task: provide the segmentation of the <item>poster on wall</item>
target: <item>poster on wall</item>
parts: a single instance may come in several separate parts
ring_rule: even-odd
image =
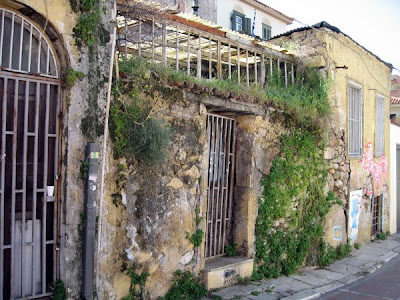
[[[353,191],[350,192],[349,207],[349,226],[350,232],[349,237],[352,244],[357,240],[359,223],[359,219],[361,207],[362,199],[362,189]]]

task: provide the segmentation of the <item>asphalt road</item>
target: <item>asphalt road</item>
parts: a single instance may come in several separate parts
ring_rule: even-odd
[[[364,300],[393,299],[400,300],[400,254],[397,257],[391,260],[378,270],[360,280],[336,290],[323,295],[318,299],[331,300]]]

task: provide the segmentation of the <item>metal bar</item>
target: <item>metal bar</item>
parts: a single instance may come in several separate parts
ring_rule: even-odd
[[[249,88],[249,70],[248,55],[248,49],[246,49],[246,83]]]
[[[284,65],[285,79],[285,86],[287,87],[288,86],[288,82],[287,69],[287,65],[286,61],[284,61]]]
[[[233,120],[229,120],[229,127],[227,139],[226,144],[226,149],[225,154],[226,152],[225,171],[226,179],[224,182],[224,193],[225,195],[223,220],[224,220],[223,225],[224,223],[223,239],[222,237],[223,244],[222,249],[225,249],[225,240],[228,228],[227,223],[230,220],[226,217],[229,213],[228,209],[229,201],[229,195],[228,191],[230,187],[229,183],[230,177],[230,166],[231,150],[232,130]]]
[[[266,75],[265,62],[265,58],[264,54],[262,54],[261,71],[261,82],[262,86],[264,86],[266,81]]]
[[[46,83],[53,83],[57,85],[58,85],[60,81],[58,79],[47,77],[39,77],[27,74],[27,72],[20,71],[22,72],[19,73],[12,73],[12,75],[10,75],[10,72],[0,70],[0,77],[5,78],[14,79],[19,78],[17,79],[29,80],[33,80],[37,82]],[[19,74],[22,73],[24,74]]]
[[[258,53],[254,52],[254,62],[255,78],[255,83],[259,82],[258,81],[258,76],[257,72],[258,74],[257,65],[257,54]]]
[[[221,147],[223,140],[223,133],[222,135],[224,124],[224,119],[220,117],[216,119],[220,127],[217,135],[218,139],[218,152],[215,154],[218,159],[218,164],[216,167],[217,174],[215,180],[216,178],[216,186],[214,186],[214,195],[216,191],[215,216],[215,223],[214,244],[214,255],[218,255],[222,253],[220,253],[220,247],[219,232],[221,228],[220,207],[220,191],[221,175],[222,157],[223,153],[221,151]]]
[[[2,21],[1,31],[0,48],[0,66],[2,66],[2,61],[3,49],[4,33],[4,18],[5,12],[4,10],[0,10],[2,11],[2,18],[1,23]]]
[[[176,27],[176,71],[179,71],[179,27]]]
[[[16,195],[15,191],[16,187],[16,162],[17,140],[17,136],[18,114],[18,92],[19,80],[15,80],[14,93],[14,119],[13,130],[12,161],[12,202],[11,223],[12,221],[11,230],[11,274],[10,278],[11,278],[10,282],[13,283],[15,279],[14,278],[14,272],[13,268],[15,264],[15,256],[16,256],[14,247],[15,241],[15,217]],[[12,283],[9,291],[11,291],[10,295],[14,296],[14,288]]]
[[[162,25],[162,63],[165,68],[167,64],[166,51],[166,42],[167,44],[166,37],[166,25],[164,22]]]
[[[10,46],[9,51],[10,49],[9,59],[9,63],[8,68],[10,68],[11,70],[12,64],[11,66],[12,59],[12,55],[14,51],[13,50],[13,44],[14,28],[15,15],[13,12],[12,17],[12,24],[11,29],[10,42]]]
[[[33,27],[31,23],[30,25],[30,35],[29,42],[28,59],[28,72],[31,72],[31,63],[32,47],[32,43],[33,31]]]
[[[210,160],[211,156],[211,136],[212,136],[211,132],[212,128],[211,121],[210,122],[211,116],[207,114],[207,125],[208,145],[209,149],[208,157],[209,155],[208,162],[208,176],[207,181],[208,179],[207,194],[207,201],[206,222],[206,227],[205,248],[205,254],[204,252],[205,257],[209,257],[209,235],[209,230],[211,230],[209,223],[210,209],[210,192],[211,178],[210,173],[211,164]]]
[[[211,36],[209,36],[209,79],[212,79],[212,64],[211,57],[212,59],[211,50]]]
[[[236,120],[234,120],[232,124],[233,127],[232,130],[233,137],[231,138],[232,144],[232,150],[230,156],[230,176],[229,197],[228,218],[228,229],[229,229],[231,225],[232,209],[233,195],[234,177],[235,159],[235,155],[236,135]]]
[[[1,137],[2,141],[1,148],[1,191],[0,222],[1,226],[0,235],[0,291],[4,291],[3,283],[4,279],[4,229],[4,203],[5,199],[4,195],[5,191],[5,155],[6,133],[5,135],[6,127],[6,121],[7,101],[8,79],[4,78],[3,86],[2,111],[2,128]],[[3,298],[3,294],[0,292],[0,300]]]
[[[238,83],[240,83],[240,74],[241,76],[240,71],[240,47],[238,43],[237,48],[237,63],[238,79]]]
[[[54,183],[55,190],[53,200],[54,198],[53,213],[53,238],[55,241],[53,248],[53,280],[57,279],[57,269],[58,269],[56,248],[58,244],[57,225],[57,214],[59,206],[59,196],[57,192],[59,190],[56,188],[59,184],[58,167],[59,166],[58,161],[60,156],[58,152],[59,150],[59,138],[57,133],[55,137],[54,162],[54,170],[53,174],[55,174]],[[57,86],[55,90],[56,92],[53,101],[55,101],[56,109],[55,108],[56,114],[56,124],[55,133],[59,132],[60,121],[59,117],[60,107],[59,99],[60,91],[60,86]]]
[[[141,46],[142,32],[142,26],[141,15],[139,15],[138,33],[139,36],[138,37],[138,56],[141,56],[142,52]]]
[[[155,52],[154,43],[155,35],[154,24],[155,20],[154,22],[154,17],[152,17],[152,62],[154,62]]]
[[[212,244],[213,222],[213,200],[212,196],[213,186],[213,181],[215,153],[215,127],[214,118],[215,117],[211,116],[210,127],[210,139],[209,144],[210,142],[209,157],[209,167],[208,174],[209,178],[208,195],[207,219],[207,221],[211,223],[209,228],[209,232],[207,232],[208,244],[208,257],[212,256]]]
[[[39,119],[39,115],[40,93],[40,83],[36,83],[36,89],[35,118],[34,141],[34,148],[33,171],[33,195],[32,202],[33,200],[32,207],[32,213],[33,227],[32,234],[33,248],[35,245],[34,237],[35,227],[36,214],[37,206],[37,181],[38,159],[38,141]],[[34,270],[32,267],[32,279],[34,276]],[[35,285],[33,290],[35,294]]]
[[[220,171],[222,176],[218,177],[222,179],[219,182],[219,192],[220,198],[219,200],[220,204],[218,208],[220,214],[219,223],[220,221],[219,232],[219,236],[218,238],[219,242],[218,246],[219,249],[218,254],[222,254],[224,253],[223,240],[221,239],[223,235],[222,231],[224,220],[224,205],[225,201],[224,196],[224,190],[226,170],[226,166],[227,148],[227,132],[228,120],[224,118],[221,118],[223,123],[223,136],[224,142],[223,144],[224,148],[222,153],[221,153],[223,157],[223,160],[221,156],[221,164]]]
[[[127,42],[128,44],[127,31],[127,21],[126,17],[124,17],[125,25],[125,50],[124,48],[125,56],[125,61],[127,58],[127,51],[128,47]]]
[[[216,181],[218,185],[219,167],[219,153],[216,153],[220,151],[221,140],[220,133],[220,126],[218,118],[216,116],[216,132],[215,136],[216,140],[216,144],[218,144],[218,148],[215,151],[214,171],[213,176],[213,182],[214,182],[212,194],[213,204],[212,212],[213,218],[213,222],[215,225],[215,231],[213,237],[213,254],[216,255],[216,239],[217,223],[216,218],[217,220],[218,197],[216,202],[215,200],[215,183]]]
[[[232,66],[231,63],[231,45],[232,44],[228,43],[228,78],[231,79],[231,74],[232,76],[231,71]]]
[[[190,34],[190,30],[188,30],[187,37],[188,35],[187,44],[187,75],[190,75],[190,38],[191,38]]]
[[[221,41],[222,40],[218,39],[217,44],[217,77],[221,79],[222,77],[222,62],[221,45]]]
[[[291,79],[293,85],[294,83],[294,65],[292,62],[291,67]]]
[[[50,56],[50,48],[48,44],[47,46],[47,55],[46,60],[47,58],[46,63],[46,74],[49,74],[50,72],[49,68]]]
[[[22,197],[22,228],[21,235],[22,239],[21,246],[21,276],[22,278],[21,283],[21,287],[22,291],[21,295],[24,296],[23,285],[25,281],[25,274],[23,271],[23,267],[25,264],[25,258],[23,254],[23,250],[25,246],[25,237],[26,215],[26,203],[27,193],[26,189],[27,173],[27,147],[28,115],[29,93],[29,86],[30,82],[26,80],[25,85],[25,96],[24,119],[24,127],[23,150],[23,183],[22,190],[23,188]],[[33,285],[33,277],[31,277],[31,288]],[[33,251],[33,246],[32,249]]]
[[[21,26],[20,39],[19,43],[20,41],[19,53],[18,70],[21,70],[22,55],[23,41],[24,22],[24,19],[21,18]]]
[[[46,291],[46,254],[47,250],[45,246],[46,236],[47,214],[47,199],[46,188],[47,184],[48,162],[48,137],[49,113],[50,91],[50,84],[46,84],[46,106],[45,121],[44,144],[44,156],[43,161],[44,159],[43,174],[43,188],[45,189],[43,205],[42,229],[42,291]]]
[[[40,32],[39,35],[38,50],[38,58],[37,69],[37,73],[40,73],[40,69],[41,53],[41,44],[42,38]]]
[[[198,42],[197,59],[197,77],[200,78],[201,76],[201,54],[202,56],[201,47],[201,37],[202,39],[201,35],[199,35]]]

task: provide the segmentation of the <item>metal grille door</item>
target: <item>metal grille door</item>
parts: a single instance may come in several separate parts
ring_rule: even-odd
[[[57,167],[58,140],[59,82],[57,78],[58,74],[52,50],[42,34],[27,20],[11,11],[0,9],[0,64],[2,68],[0,72],[0,129],[1,133],[0,142],[1,155],[0,160],[0,299],[39,298],[52,294],[50,288],[55,279],[56,266],[55,262],[57,204],[55,194]]]
[[[209,154],[208,181],[207,225],[205,249],[205,257],[213,257],[225,254],[225,246],[229,244],[231,240],[231,225],[232,207],[233,187],[235,136],[235,120],[230,118],[209,114],[207,123]]]
[[[372,221],[371,234],[374,234],[382,231],[381,212],[382,202],[381,200],[382,196],[378,196],[373,198],[372,209]]]

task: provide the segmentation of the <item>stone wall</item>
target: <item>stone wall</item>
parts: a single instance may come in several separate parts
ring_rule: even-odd
[[[186,237],[195,231],[196,208],[200,209],[200,216],[205,219],[207,207],[208,149],[206,124],[207,112],[218,113],[219,106],[230,107],[229,116],[237,114],[236,163],[233,216],[233,243],[237,244],[241,256],[250,257],[255,254],[255,224],[258,207],[258,199],[261,194],[260,179],[268,173],[272,161],[279,151],[279,137],[286,131],[283,118],[277,113],[257,105],[237,102],[233,99],[224,99],[217,96],[208,96],[192,92],[189,86],[172,87],[169,92],[161,97],[162,101],[157,110],[157,116],[166,121],[173,130],[173,138],[164,162],[150,167],[135,161],[129,163],[124,158],[114,159],[111,154],[112,148],[107,158],[109,169],[106,179],[107,191],[105,206],[105,219],[101,240],[103,250],[100,257],[100,296],[105,299],[119,299],[129,293],[130,279],[126,274],[126,268],[134,265],[138,274],[145,272],[150,274],[146,286],[151,299],[165,295],[172,283],[173,272],[178,269],[191,271],[197,274],[204,268],[204,238],[200,247],[195,248]],[[206,225],[204,219],[198,227],[206,232]],[[128,165],[122,171],[120,165]]]

